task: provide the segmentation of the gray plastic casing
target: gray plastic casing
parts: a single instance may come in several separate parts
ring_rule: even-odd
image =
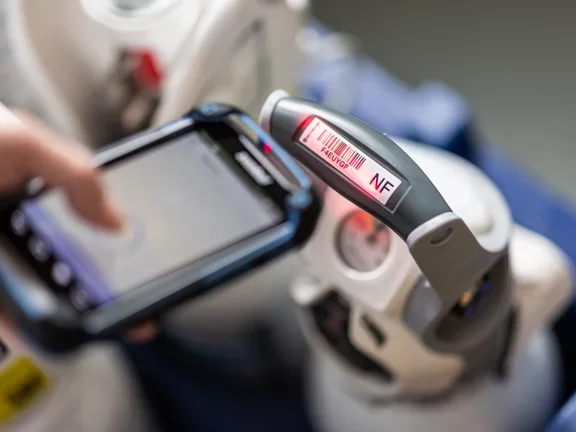
[[[361,208],[384,222],[406,242],[413,257],[434,292],[438,310],[431,322],[409,322],[426,344],[438,351],[456,353],[469,358],[478,352],[475,348],[483,345],[501,333],[511,311],[511,284],[507,254],[507,248],[513,223],[507,206],[500,194],[491,194],[488,205],[503,213],[497,217],[500,223],[487,233],[475,236],[463,220],[453,212],[432,183],[419,167],[402,149],[386,136],[355,118],[323,107],[315,103],[292,97],[280,89],[271,95],[262,108],[259,122],[289,153],[330,187]],[[411,187],[393,213],[369,198],[354,184],[296,139],[305,118],[316,117],[325,122],[358,148],[391,171],[407,179]],[[444,320],[464,293],[480,282],[486,276],[490,277],[495,293],[476,319],[460,331],[457,324]],[[419,295],[415,293],[412,301],[418,302]]]

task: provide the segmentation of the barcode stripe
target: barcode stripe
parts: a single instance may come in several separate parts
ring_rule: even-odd
[[[345,144],[346,143],[340,142],[336,148],[334,152],[339,156],[342,156],[343,151],[349,147]]]
[[[353,157],[349,163],[351,164],[349,165],[355,166],[353,165],[357,162],[356,161],[361,157],[356,153]]]
[[[333,145],[336,140],[337,139],[333,136],[329,134],[328,137],[327,143],[327,147],[331,150]]]
[[[356,170],[361,168],[366,160],[367,159],[349,145],[343,141],[336,135],[328,130],[323,130],[316,140],[322,144],[322,145],[339,157],[346,163]]]
[[[352,154],[354,153],[354,149],[353,151],[349,146],[348,148],[349,152],[348,150],[347,155]]]
[[[349,153],[349,151],[350,147],[345,145],[343,150],[339,156],[341,156],[342,159],[345,159],[347,154]]]
[[[333,137],[331,145],[332,149],[334,149],[339,142],[339,139],[337,137]]]

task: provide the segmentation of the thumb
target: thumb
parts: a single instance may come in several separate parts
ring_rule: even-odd
[[[79,144],[58,135],[38,120],[30,116],[19,113],[17,118],[21,121],[21,126],[9,125],[0,129],[0,141],[13,143],[7,151],[12,153],[12,158],[16,164],[12,171],[16,172],[18,181],[23,182],[40,176],[48,186],[62,188],[71,206],[80,217],[94,224],[106,229],[117,230],[123,226],[123,218],[117,207],[108,196],[101,178],[99,169],[95,167],[92,154]]]

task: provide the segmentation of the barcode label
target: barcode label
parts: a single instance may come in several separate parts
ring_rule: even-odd
[[[300,142],[329,163],[353,182],[383,204],[386,205],[394,193],[402,183],[400,179],[368,156],[329,126],[318,118],[314,118],[299,137]]]
[[[325,128],[317,139],[330,151],[334,151],[332,152],[339,157],[353,168],[357,170],[360,169],[366,160],[366,157],[361,155],[359,152],[353,149],[338,136],[333,132]]]

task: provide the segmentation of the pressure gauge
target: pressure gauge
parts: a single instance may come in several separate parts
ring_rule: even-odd
[[[367,213],[363,211],[358,210],[349,215],[343,223],[338,234],[337,245],[341,257],[346,265],[355,270],[363,272],[367,272],[375,270],[385,262],[389,249],[391,232],[387,226]]]

